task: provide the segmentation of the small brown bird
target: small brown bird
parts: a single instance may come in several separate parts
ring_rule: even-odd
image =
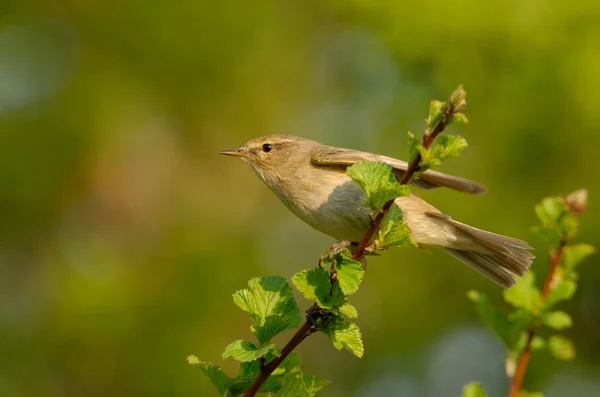
[[[359,161],[373,161],[386,163],[391,166],[396,177],[400,180],[408,168],[407,162],[376,154],[323,145],[317,142],[299,137],[286,135],[270,135],[251,140],[238,149],[220,152],[225,155],[238,157],[250,165],[260,178],[296,216],[315,229],[340,240],[359,241],[364,235],[370,223],[369,209],[365,204],[365,193],[345,172],[347,167]],[[526,242],[475,228],[454,220],[412,193],[410,196],[396,198],[395,202],[403,212],[404,220],[411,230],[411,237],[422,247],[440,248],[503,287],[509,287],[515,284],[515,276],[522,276],[528,269],[534,257],[528,250],[532,249]],[[485,188],[471,181],[428,169],[411,183],[420,188],[429,189],[445,187],[471,194],[485,193]]]

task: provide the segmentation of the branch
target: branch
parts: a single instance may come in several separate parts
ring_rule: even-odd
[[[454,113],[458,112],[466,105],[466,101],[461,101],[455,104],[452,96],[444,108],[442,117],[438,123],[432,131],[427,128],[423,140],[423,147],[427,149],[438,135],[444,130],[451,120]],[[395,200],[390,200],[383,206],[382,210],[375,219],[371,223],[366,233],[354,251],[352,256],[354,260],[359,260],[364,256],[366,248],[389,210],[393,204]],[[419,164],[422,158],[421,154],[420,151],[410,163],[405,174],[399,184],[405,185],[408,184],[415,173],[420,169]]]
[[[249,388],[244,395],[244,397],[251,397],[256,395],[264,383],[273,372],[287,357],[305,338],[315,331],[312,323],[307,320],[298,330],[282,350],[280,356],[275,358],[265,366],[261,368],[260,374],[258,376]]]
[[[511,386],[508,397],[517,397],[519,392],[527,369],[531,351],[531,345],[537,326],[534,324],[529,330],[526,345],[519,357],[517,367],[514,375],[511,381]],[[557,252],[551,256],[549,270],[545,280],[541,294],[541,304],[543,305],[549,293],[553,287],[552,284],[556,270],[568,241],[563,239],[560,243]]]
[[[261,372],[244,395],[244,397],[254,397],[264,383],[273,372],[298,345],[311,334],[317,331],[311,318],[321,314],[319,308],[316,304],[307,310],[307,319],[285,346],[281,352],[281,356],[274,359],[261,369]],[[423,140],[423,147],[427,149],[438,135],[443,131],[452,119],[454,114],[466,106],[466,102],[464,99],[464,92],[461,88],[455,92],[442,110],[442,116],[432,131],[427,127]],[[367,231],[353,252],[352,259],[358,261],[365,255],[366,248],[395,200],[390,200],[383,206],[382,210],[373,221],[372,220]],[[421,153],[416,154],[399,184],[407,185],[415,173],[419,171],[419,164],[422,158]],[[458,95],[462,96],[460,99]]]

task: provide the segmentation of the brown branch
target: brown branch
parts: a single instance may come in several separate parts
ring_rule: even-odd
[[[285,346],[281,352],[281,356],[274,359],[262,368],[258,376],[244,395],[244,397],[253,397],[257,394],[264,383],[273,372],[298,345],[311,334],[317,330],[313,325],[309,314],[306,321]],[[393,204],[395,200],[390,200],[383,206],[382,210],[373,221],[372,220],[367,231],[353,252],[352,258],[358,261],[365,255],[365,251],[374,234],[379,227],[385,216]],[[453,114],[457,112],[465,106],[466,102],[462,102],[455,106],[451,97],[448,103],[443,110],[443,115],[433,131],[426,130],[423,142],[423,147],[428,148],[434,140],[445,128],[449,123]],[[422,157],[419,152],[411,162],[400,183],[404,185],[408,184],[414,174],[419,170],[419,164]],[[318,309],[315,304],[311,309]]]
[[[393,204],[395,200],[390,200],[383,206],[382,210],[371,223],[366,233],[354,251],[352,256],[354,260],[360,260],[365,253],[365,250],[387,213]],[[423,146],[426,150],[438,135],[443,131],[450,121],[453,114],[465,105],[460,105],[455,108],[452,104],[452,100],[450,100],[444,111],[442,118],[433,131],[426,131],[423,141]],[[405,185],[408,184],[413,176],[419,169],[419,164],[422,158],[421,154],[420,151],[410,163],[399,184]]]
[[[537,326],[535,323],[528,331],[527,341],[525,347],[519,356],[515,373],[511,381],[511,387],[509,391],[508,397],[517,397],[519,392],[528,366],[531,350],[531,344],[534,337]],[[553,287],[552,283],[553,283],[555,273],[564,251],[564,249],[568,242],[567,240],[561,240],[557,252],[550,257],[550,267],[544,283],[541,295],[541,303],[542,306]]]
[[[251,397],[256,395],[264,383],[273,372],[305,338],[314,332],[312,324],[307,320],[298,330],[286,345],[281,352],[281,356],[277,357],[263,367],[262,367],[258,376],[249,388],[244,395],[244,397]]]

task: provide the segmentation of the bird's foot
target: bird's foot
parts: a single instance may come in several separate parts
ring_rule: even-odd
[[[325,251],[320,257],[318,263],[319,267],[322,267],[322,264],[325,259],[330,259],[328,260],[333,261],[333,257],[341,252],[348,247],[357,245],[357,243],[349,240],[344,240],[338,242],[334,244]]]

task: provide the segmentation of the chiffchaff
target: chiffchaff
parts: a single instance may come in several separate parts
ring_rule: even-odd
[[[346,167],[358,161],[373,161],[384,162],[391,166],[397,178],[401,179],[407,169],[407,163],[393,158],[365,152],[323,145],[317,142],[299,137],[286,135],[270,135],[251,140],[237,150],[223,151],[221,154],[238,157],[250,165],[260,178],[296,216],[315,229],[340,240],[359,241],[364,235],[370,223],[369,210],[365,203],[365,195],[361,188],[345,173]],[[403,212],[403,218],[411,230],[411,236],[421,247],[438,247],[502,286],[509,287],[515,283],[515,275],[522,276],[528,269],[534,256],[528,250],[532,248],[524,241],[481,230],[455,221],[412,193],[410,196],[396,198],[395,202]],[[471,181],[435,171],[428,170],[412,181],[415,186],[426,189],[446,187],[463,192],[474,194],[485,192],[485,188]]]

